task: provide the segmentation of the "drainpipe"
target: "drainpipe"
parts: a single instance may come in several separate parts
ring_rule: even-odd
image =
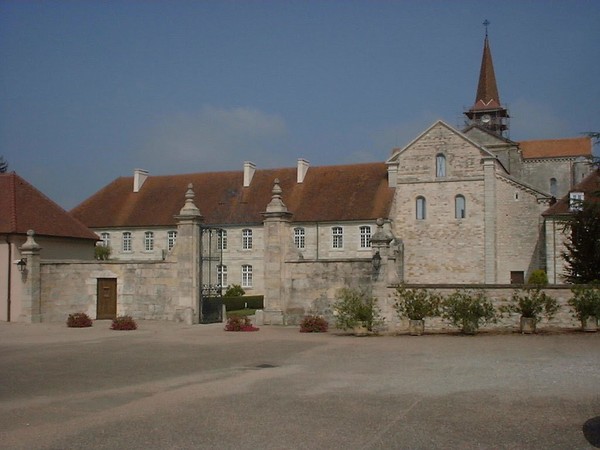
[[[8,248],[8,253],[7,286],[7,322],[11,322],[11,293],[12,289],[11,282],[12,257],[12,248],[10,240],[8,234],[5,238]]]

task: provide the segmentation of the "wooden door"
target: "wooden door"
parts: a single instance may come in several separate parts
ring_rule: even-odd
[[[112,319],[116,318],[117,306],[117,279],[99,278],[97,281],[97,319]]]

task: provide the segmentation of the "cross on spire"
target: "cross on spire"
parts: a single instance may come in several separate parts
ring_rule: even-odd
[[[488,35],[488,27],[490,24],[490,23],[486,18],[483,23],[483,24],[485,27],[485,36],[487,39]]]

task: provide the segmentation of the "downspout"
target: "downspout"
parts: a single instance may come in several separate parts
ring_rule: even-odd
[[[314,222],[316,223],[316,259],[318,262],[319,258],[319,224],[318,222]]]
[[[8,262],[7,277],[8,275],[7,282],[7,322],[11,322],[11,294],[12,288],[11,283],[12,261],[12,247],[8,234],[5,238],[8,248]]]

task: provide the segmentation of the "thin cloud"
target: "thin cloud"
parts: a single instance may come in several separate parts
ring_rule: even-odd
[[[284,119],[278,115],[266,113],[256,109],[247,107],[239,107],[228,109],[205,105],[196,114],[179,114],[162,118],[145,140],[140,151],[140,164],[154,172],[169,173],[223,170],[235,170],[242,167],[242,161],[250,160],[263,167],[278,165],[280,157],[277,152],[288,135],[288,129]]]

